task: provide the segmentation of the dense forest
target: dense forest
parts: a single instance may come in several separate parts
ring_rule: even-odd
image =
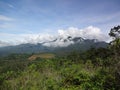
[[[118,26],[111,29],[109,35],[114,38],[113,39],[110,43],[110,45],[106,48],[96,48],[92,47],[92,48],[84,52],[74,51],[65,55],[61,56],[57,55],[51,58],[44,58],[38,57],[34,59],[36,60],[29,60],[29,58],[34,54],[12,54],[8,56],[4,57],[0,57],[0,90],[120,90],[120,37],[119,39],[120,33],[120,26]]]

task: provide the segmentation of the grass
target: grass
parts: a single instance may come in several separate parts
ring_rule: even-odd
[[[51,53],[39,53],[41,54],[36,54],[29,57],[28,60],[36,60],[38,58],[46,59],[50,59],[55,57],[55,55]]]

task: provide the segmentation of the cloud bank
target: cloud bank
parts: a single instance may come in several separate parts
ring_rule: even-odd
[[[77,28],[71,27],[66,30],[58,30],[59,35],[64,37],[65,36],[70,36],[77,37],[81,37],[85,39],[98,39],[100,41],[107,41],[108,40],[108,36],[103,33],[99,28],[91,26],[88,27],[83,29],[79,29]]]
[[[0,21],[13,21],[13,19],[9,17],[2,15],[0,15]]]
[[[36,44],[39,43],[45,43],[42,45],[49,46],[67,46],[71,44],[73,44],[73,42],[72,41],[68,41],[65,39],[69,36],[71,36],[73,38],[77,37],[81,37],[85,39],[97,39],[99,41],[108,41],[110,40],[109,36],[104,34],[99,28],[91,26],[87,27],[83,29],[75,28],[76,27],[71,27],[67,29],[63,30],[65,29],[62,29],[58,30],[57,34],[56,35],[46,34],[18,34],[20,35],[11,34],[13,35],[7,34],[8,36],[6,37],[9,37],[10,35],[11,38],[12,39],[7,42],[13,42],[12,44],[16,45],[26,43]],[[66,42],[63,41],[66,40]],[[5,34],[4,35],[5,37]],[[2,44],[1,45],[2,47]]]
[[[8,42],[0,41],[0,47],[6,46],[10,46],[11,44]]]

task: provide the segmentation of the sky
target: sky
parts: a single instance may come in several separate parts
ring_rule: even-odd
[[[108,34],[111,28],[120,24],[120,0],[0,0],[0,46],[8,45],[12,43],[16,43],[31,42],[35,41],[36,42],[40,42],[44,39],[48,38],[47,41],[51,37],[57,36],[55,35],[61,36],[61,32],[63,37],[65,35],[68,33],[85,31],[88,29],[86,33],[87,33],[85,37],[90,37],[101,40],[107,41],[108,39]],[[101,39],[100,35],[103,35],[104,39],[103,38]],[[96,31],[91,34],[88,34],[93,31]],[[71,34],[75,36],[76,33]],[[84,36],[84,33],[83,35],[80,36]]]

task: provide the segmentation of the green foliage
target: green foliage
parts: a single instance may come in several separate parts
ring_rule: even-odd
[[[82,53],[77,52],[73,52],[67,56],[63,57],[58,57],[51,59],[46,59],[36,58],[36,60],[30,61],[28,59],[30,55],[14,55],[6,57],[1,57],[0,64],[0,90],[119,90],[120,88],[119,84],[120,82],[120,76],[119,72],[120,64],[116,62],[114,62],[114,58],[113,60],[114,55],[112,55],[112,51],[108,49],[101,48],[95,49],[94,48]]]
[[[117,27],[111,28],[109,35],[114,38],[119,38],[120,36],[119,37],[120,33],[120,26],[118,25]]]

